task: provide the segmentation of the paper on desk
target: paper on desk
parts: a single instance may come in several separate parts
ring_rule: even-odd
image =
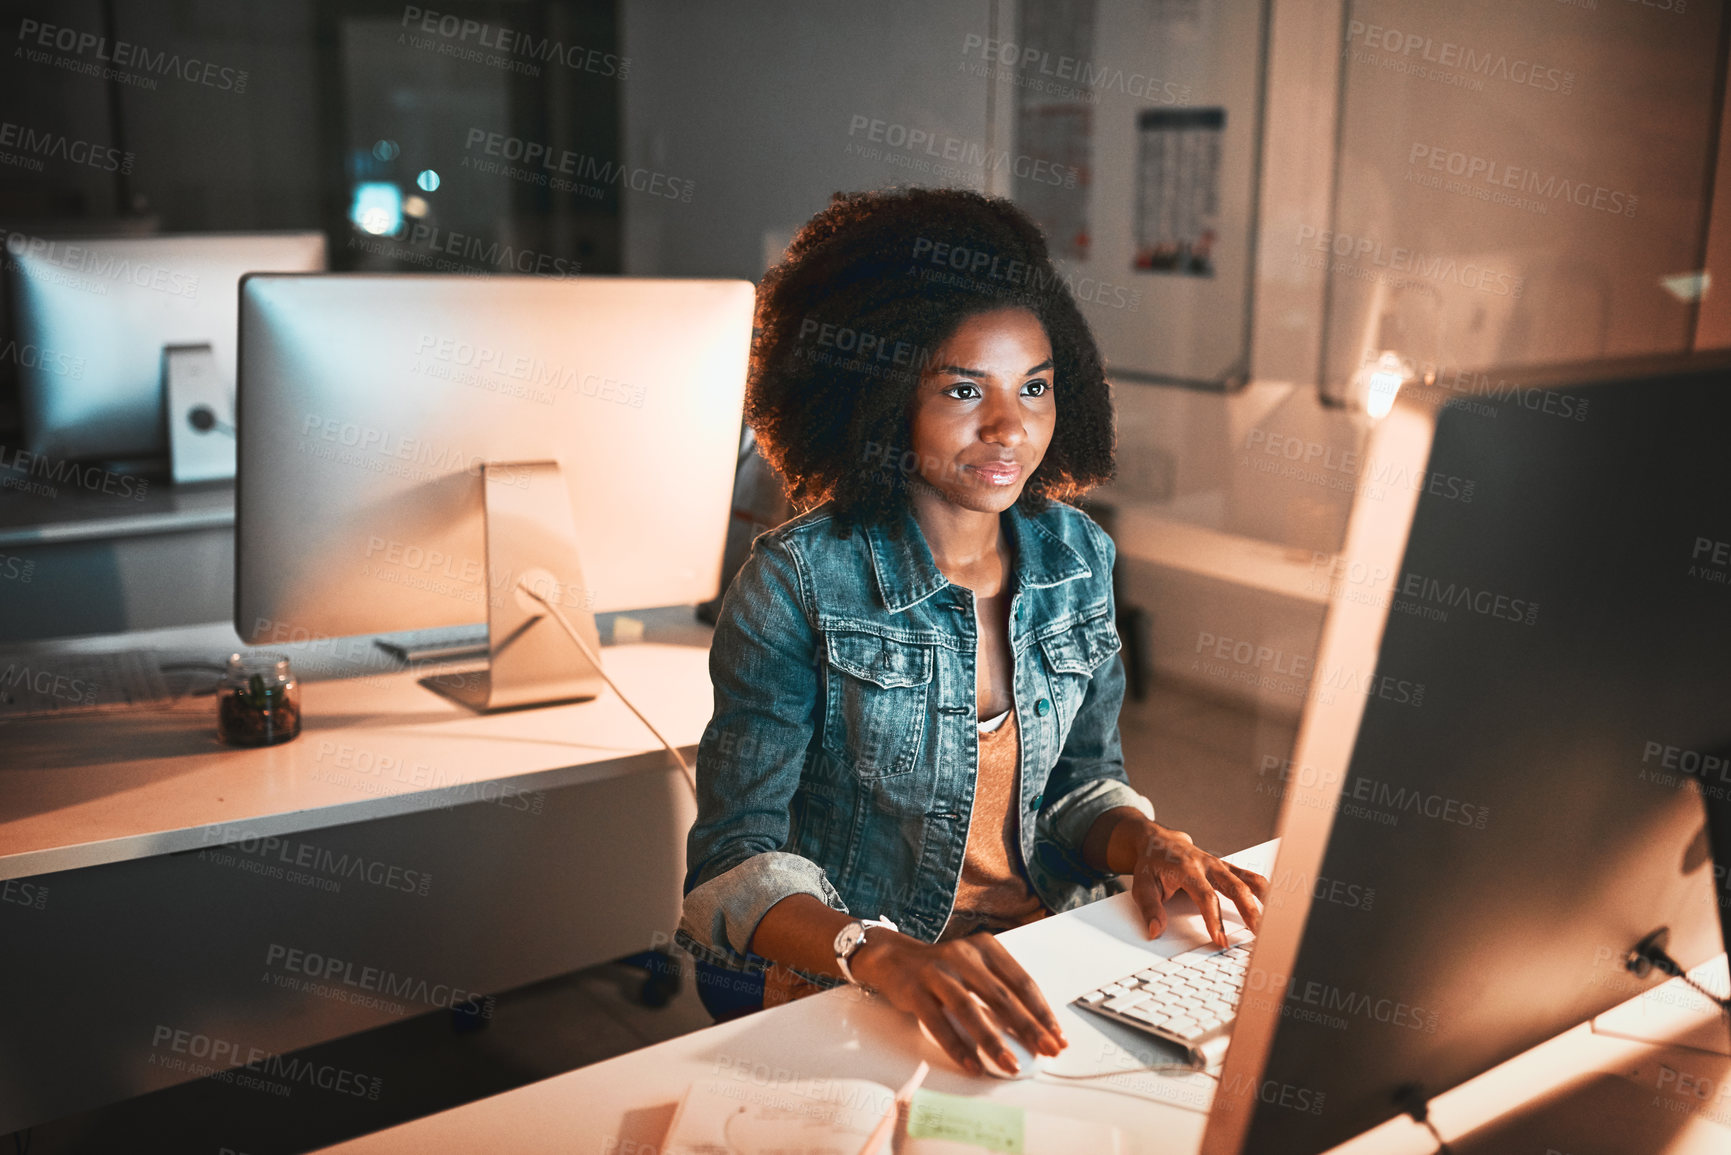
[[[1050,1114],[986,1099],[946,1094],[923,1089],[915,1094],[907,1119],[906,1140],[900,1149],[902,1155],[982,1155],[987,1152],[1003,1155],[1117,1155],[1124,1149],[1124,1136],[1116,1127],[1080,1118]]]
[[[807,1079],[791,1082],[757,1082],[741,1079],[716,1079],[694,1083],[681,1104],[662,1149],[668,1155],[855,1155],[894,1102],[894,1091],[874,1082],[856,1079]]]
[[[910,1108],[906,1133],[908,1140],[932,1140],[944,1142],[911,1144],[903,1151],[939,1155],[959,1146],[1003,1153],[1007,1155],[1023,1155],[1024,1111],[1020,1108],[986,1100],[922,1090],[915,1094]]]
[[[758,1083],[747,1080],[715,1079],[694,1083],[679,1107],[662,1148],[664,1155],[855,1155],[896,1100],[891,1088],[860,1079],[818,1079]],[[901,1155],[1116,1155],[1123,1150],[1123,1134],[1114,1127],[1085,1119],[1037,1112],[987,1099],[938,1093],[921,1089],[910,1104]]]

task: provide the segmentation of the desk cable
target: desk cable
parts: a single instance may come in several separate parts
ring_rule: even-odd
[[[1666,951],[1670,928],[1662,926],[1645,937],[1628,951],[1624,961],[1625,968],[1638,978],[1643,979],[1654,970],[1681,980],[1717,1007],[1723,1015],[1731,1018],[1731,1000],[1721,996],[1699,983]]]
[[[1117,1076],[1153,1073],[1183,1072],[1201,1074],[1218,1081],[1219,1075],[1209,1071],[1203,1064],[1192,1059],[1191,1061],[1149,1064],[1088,1073],[1065,1073],[1042,1068],[1037,1071],[1039,1078],[1080,1082]],[[1101,1087],[1105,1090],[1117,1090],[1109,1087]]]
[[[677,763],[694,798],[698,795],[694,773],[675,747],[614,682],[605,671],[599,658],[555,604],[536,591],[525,580],[520,580],[516,589],[545,608],[565,631],[588,659],[606,683],[638,718],[658,739]]]
[[[1451,1150],[1446,1141],[1429,1116],[1429,1103],[1422,1087],[1417,1084],[1407,1084],[1396,1091],[1395,1102],[1412,1119],[1426,1128],[1437,1143],[1436,1155],[1451,1155]]]
[[[1146,1074],[1192,1073],[1218,1081],[1219,1075],[1192,1055],[1187,1061],[1154,1063],[1086,1073],[1070,1073],[1054,1071],[1044,1067],[1036,1068],[1035,1080],[1077,1085],[1079,1089],[1102,1091],[1146,1100],[1148,1096],[1141,1092],[1127,1088],[1091,1082],[1097,1080]]]

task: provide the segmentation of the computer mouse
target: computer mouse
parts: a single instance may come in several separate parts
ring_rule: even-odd
[[[997,1028],[1004,1045],[1016,1060],[1016,1070],[1012,1071],[1001,1066],[993,1054],[983,1049],[976,1049],[975,1055],[985,1073],[999,1079],[1011,1080],[1032,1078],[1047,1058],[1030,1052],[1018,1038],[1001,1026],[982,1002],[982,1009]],[[969,1036],[955,1014],[946,1007],[945,1014],[952,1028],[965,1039]],[[936,1045],[936,1039],[922,1021],[922,1033]]]

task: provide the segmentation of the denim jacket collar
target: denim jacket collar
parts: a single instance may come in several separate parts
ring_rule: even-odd
[[[906,507],[887,524],[872,521],[866,528],[878,590],[886,609],[892,613],[907,609],[951,584],[937,565],[911,507]],[[1015,550],[1015,589],[1045,588],[1092,575],[1091,567],[1078,551],[1013,505],[1005,515]]]

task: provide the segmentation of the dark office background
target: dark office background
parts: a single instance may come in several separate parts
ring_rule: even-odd
[[[618,10],[612,0],[531,0],[463,5],[463,16],[598,53],[592,69],[539,65],[538,73],[472,67],[435,51],[401,52],[406,6],[389,0],[274,0],[267,4],[230,0],[40,0],[0,3],[0,28],[11,43],[0,76],[0,120],[133,155],[130,173],[71,163],[46,163],[40,172],[0,164],[0,229],[35,237],[312,229],[326,232],[332,268],[416,271],[437,242],[459,233],[481,239],[482,246],[439,251],[439,257],[491,272],[478,253],[495,243],[570,262],[586,273],[618,273],[621,261],[619,185],[601,184],[601,197],[573,197],[526,181],[447,182],[422,198],[428,207],[399,241],[375,241],[349,223],[355,188],[365,181],[395,181],[412,189],[420,171],[449,172],[461,163],[467,133],[482,128],[608,163],[620,157],[620,87],[604,61],[619,54]],[[29,20],[217,65],[208,84],[158,74],[154,89],[91,77],[23,57]],[[0,444],[16,444],[19,424],[15,359],[0,359]],[[11,308],[0,308],[0,347],[11,337]]]

